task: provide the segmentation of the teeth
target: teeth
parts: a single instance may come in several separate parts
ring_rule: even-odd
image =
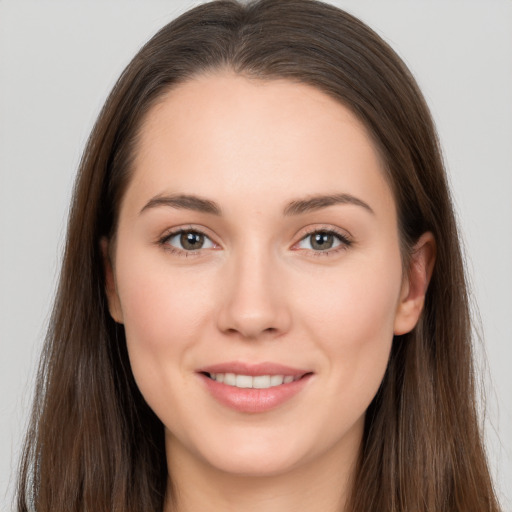
[[[270,377],[270,386],[275,386],[283,384],[284,380],[284,376],[276,375]]]
[[[224,374],[224,384],[226,384],[232,386],[236,386],[236,375],[232,373],[228,373]],[[223,375],[221,374],[217,374],[216,377],[220,375]]]
[[[272,378],[269,376],[257,376],[252,378],[252,387],[255,388],[259,389],[263,389],[267,388],[271,386]]]
[[[265,389],[293,382],[294,380],[298,380],[300,377],[287,376],[281,375],[269,375],[255,376],[241,375],[230,373],[211,373],[209,375],[212,379],[234,387],[243,388]]]
[[[252,388],[253,386],[253,377],[244,375],[237,375],[236,378],[235,386],[241,388]]]

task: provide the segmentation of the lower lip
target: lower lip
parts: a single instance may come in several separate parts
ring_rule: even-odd
[[[240,388],[222,383],[214,380],[203,374],[199,374],[212,396],[223,405],[240,412],[249,413],[260,413],[268,411],[278,407],[286,402],[299,393],[306,385],[312,376],[312,374],[307,374],[298,380],[288,383],[264,389],[244,388]]]

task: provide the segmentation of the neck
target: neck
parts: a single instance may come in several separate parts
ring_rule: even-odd
[[[299,464],[283,473],[260,476],[249,476],[224,472],[214,467],[202,459],[193,455],[175,439],[170,436],[167,442],[168,469],[172,479],[168,489],[168,497],[165,512],[248,512],[312,511],[319,510],[323,512],[343,512],[354,474],[360,443],[350,443],[350,449],[335,448],[306,464]]]

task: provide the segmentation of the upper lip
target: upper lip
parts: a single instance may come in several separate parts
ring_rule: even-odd
[[[216,373],[233,373],[239,375],[257,376],[268,375],[282,375],[287,376],[300,377],[308,373],[312,373],[311,371],[292,367],[280,364],[269,362],[256,363],[256,364],[240,362],[241,361],[233,361],[231,362],[226,362],[203,367],[198,370],[199,373]]]

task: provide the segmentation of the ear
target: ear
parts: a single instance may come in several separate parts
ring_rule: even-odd
[[[394,331],[395,336],[410,332],[416,326],[423,308],[425,297],[433,270],[436,256],[436,245],[434,237],[432,233],[426,232],[419,239],[415,245],[411,254],[409,266],[403,280],[400,298],[395,316]]]
[[[123,324],[123,318],[122,311],[116,285],[113,267],[112,266],[109,248],[109,240],[105,237],[103,237],[100,242],[103,261],[105,280],[105,290],[110,314],[114,321]]]

